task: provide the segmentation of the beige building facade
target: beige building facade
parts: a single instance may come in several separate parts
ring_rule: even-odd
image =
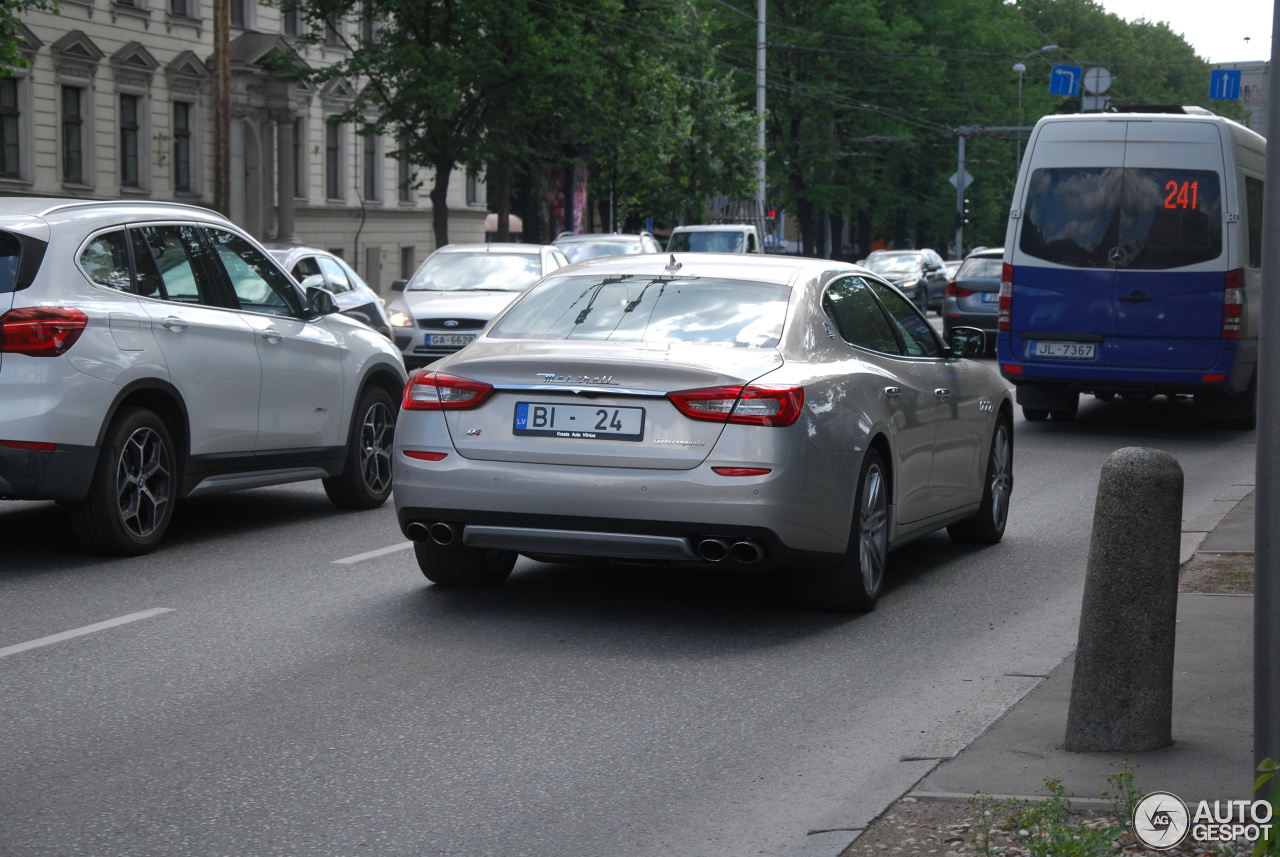
[[[214,206],[215,118],[212,7],[210,0],[62,0],[59,14],[27,14],[19,35],[28,66],[0,80],[0,195],[170,200]],[[344,39],[375,38],[356,24],[340,25],[323,46],[303,47],[296,42],[299,20],[279,8],[246,0],[231,0],[230,218],[260,240],[290,242],[332,250],[347,259],[377,290],[386,295],[394,278],[405,278],[434,248],[428,171],[393,157],[394,139],[359,135],[355,126],[328,121],[351,104],[360,81],[335,80],[320,91],[279,79],[269,68],[277,52],[296,52],[309,66],[320,67],[345,55]],[[450,194],[450,241],[457,243],[484,241],[485,195],[482,182],[460,170],[452,175]]]

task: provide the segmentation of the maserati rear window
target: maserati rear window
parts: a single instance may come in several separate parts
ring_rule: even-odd
[[[791,288],[783,285],[712,278],[688,278],[629,275],[553,277],[532,290],[495,324],[488,336],[509,339],[634,341],[649,344],[684,342],[713,343],[736,347],[771,348],[779,343]]]
[[[1083,268],[1169,269],[1217,259],[1223,251],[1223,222],[1219,174],[1209,171],[1166,168],[1072,168],[1035,169],[1031,177],[1023,213],[1020,247],[1026,254],[1057,264]]]

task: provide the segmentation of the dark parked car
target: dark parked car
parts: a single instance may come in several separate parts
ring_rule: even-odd
[[[942,258],[934,251],[926,248],[911,250],[880,250],[870,253],[864,264],[867,269],[884,277],[906,294],[918,308],[924,311],[930,309],[940,310],[947,281]]]
[[[942,311],[944,335],[953,329],[962,326],[979,328],[986,333],[989,348],[994,349],[998,327],[999,294],[1003,248],[985,248],[973,252],[964,260],[954,280],[947,285]]]

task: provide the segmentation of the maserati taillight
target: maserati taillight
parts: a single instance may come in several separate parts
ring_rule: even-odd
[[[431,371],[419,371],[410,376],[402,400],[402,409],[407,410],[462,410],[477,407],[493,390],[492,386],[485,383]]]
[[[792,386],[747,385],[743,386],[727,386],[681,391],[668,394],[668,398],[684,415],[693,419],[751,425],[782,427],[793,425],[800,415],[804,401],[804,387]]]

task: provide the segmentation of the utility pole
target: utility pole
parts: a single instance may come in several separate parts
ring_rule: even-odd
[[[1276,283],[1280,282],[1280,256],[1273,241],[1263,241],[1261,327],[1257,388],[1255,555],[1254,636],[1254,767],[1266,759],[1280,760],[1280,576],[1280,531],[1276,526],[1278,493],[1276,480],[1280,478],[1280,442],[1276,441],[1280,425],[1280,393],[1274,387],[1280,380],[1280,349],[1266,331],[1280,330],[1280,303],[1277,299]],[[1270,235],[1280,217],[1280,167],[1280,110],[1271,110],[1268,115],[1266,169],[1272,180],[1265,185],[1263,235]],[[1272,49],[1268,84],[1273,93],[1280,84],[1280,45],[1275,41],[1280,34],[1280,0],[1273,7]],[[1255,797],[1265,796],[1275,782],[1266,785]]]
[[[756,95],[756,107],[758,118],[757,144],[760,153],[757,168],[759,182],[757,192],[757,222],[763,222],[766,194],[765,125],[766,83],[765,77],[766,63],[766,0],[758,0],[757,40]]]
[[[230,60],[229,56],[230,28],[230,0],[213,0],[214,78],[214,111],[215,115],[214,142],[214,209],[230,218]]]

